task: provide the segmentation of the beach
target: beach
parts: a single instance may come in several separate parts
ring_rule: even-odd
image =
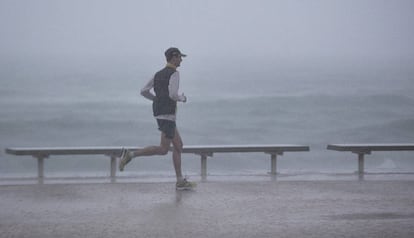
[[[51,184],[19,185],[0,185],[0,237],[148,237],[376,237],[414,237],[414,181],[388,180],[362,181],[260,181],[248,180],[240,181],[200,181],[195,191],[176,191],[174,182],[139,182]]]
[[[98,238],[161,237],[198,238],[211,237],[334,238],[339,237],[374,238],[414,238],[414,151],[327,150],[329,144],[414,144],[414,1],[317,1],[166,1],[0,1],[0,218],[0,238]],[[18,156],[9,153],[8,148],[144,147],[158,145],[163,138],[153,114],[152,101],[141,96],[142,89],[167,63],[164,50],[177,46],[186,56],[172,77],[179,80],[178,95],[185,95],[186,103],[178,102],[175,110],[176,126],[185,147],[275,145],[298,145],[310,147],[309,151],[218,152],[182,153],[182,175],[199,184],[194,191],[175,191],[176,175],[171,155],[138,157],[131,161],[123,172],[114,171],[118,166],[112,153],[58,155],[46,153]],[[169,84],[171,77],[165,76],[169,95],[176,84]]]

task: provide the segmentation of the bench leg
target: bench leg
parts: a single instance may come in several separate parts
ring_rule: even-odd
[[[358,153],[358,172],[360,175],[364,174],[364,153]]]
[[[201,174],[202,180],[206,180],[207,174],[207,155],[201,155]]]
[[[44,159],[46,158],[42,157],[37,157],[38,165],[38,182],[39,184],[43,184],[44,178]]]
[[[115,156],[111,156],[110,168],[110,172],[111,182],[115,182],[116,174],[117,157]]]
[[[277,173],[277,155],[275,154],[271,154],[271,173],[269,174],[274,175],[278,174]]]

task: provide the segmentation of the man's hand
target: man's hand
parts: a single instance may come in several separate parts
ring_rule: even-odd
[[[181,102],[186,103],[187,101],[187,97],[183,94],[185,93],[182,93],[183,101]]]

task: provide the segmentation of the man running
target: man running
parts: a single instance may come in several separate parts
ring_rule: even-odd
[[[168,153],[171,143],[173,147],[172,157],[177,180],[176,189],[181,190],[190,189],[195,186],[195,183],[190,182],[182,176],[181,165],[181,155],[183,144],[181,137],[176,126],[176,120],[177,102],[181,102],[185,103],[188,100],[184,94],[179,95],[179,84],[180,78],[179,73],[176,69],[180,66],[183,57],[187,57],[178,48],[172,47],[165,51],[165,55],[167,63],[166,67],[157,72],[151,80],[141,90],[141,95],[153,102],[153,114],[157,121],[158,127],[161,132],[161,140],[159,146],[149,146],[142,149],[131,151],[124,149],[122,150],[121,159],[119,163],[119,168],[122,172],[125,166],[134,158],[141,156],[164,155]],[[155,94],[150,91],[153,89]]]

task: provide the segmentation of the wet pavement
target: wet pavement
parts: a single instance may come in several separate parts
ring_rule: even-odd
[[[414,237],[414,181],[212,181],[200,182],[195,191],[176,191],[173,182],[139,183],[66,184],[22,185],[8,185],[0,186],[0,237],[32,237],[36,238],[59,237],[178,237],[348,237]]]

